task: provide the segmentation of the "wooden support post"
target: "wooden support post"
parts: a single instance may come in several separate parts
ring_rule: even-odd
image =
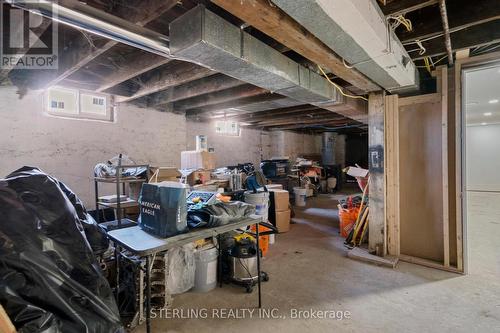
[[[383,92],[378,92],[369,94],[368,113],[369,147],[369,168],[370,172],[369,193],[369,203],[370,207],[369,220],[369,251],[374,252],[380,256],[385,256],[387,252],[386,249],[386,234],[385,197],[384,154],[385,135],[384,137],[384,99],[385,97]]]
[[[400,226],[399,219],[399,145],[399,104],[397,95],[392,95],[385,98],[385,164],[386,194],[385,201],[386,205],[387,233],[387,250],[389,255],[400,256],[400,237],[399,230]]]
[[[442,118],[442,176],[443,198],[443,240],[444,262],[445,267],[450,267],[450,239],[449,216],[449,190],[448,167],[449,169],[448,160],[448,74],[447,69],[444,65],[440,70],[441,96]]]

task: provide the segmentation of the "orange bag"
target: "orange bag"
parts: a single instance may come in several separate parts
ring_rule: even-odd
[[[355,207],[347,209],[343,208],[341,207],[343,206],[338,205],[339,213],[339,217],[340,233],[342,237],[346,238],[349,234],[355,223],[356,222],[359,211],[359,207]]]

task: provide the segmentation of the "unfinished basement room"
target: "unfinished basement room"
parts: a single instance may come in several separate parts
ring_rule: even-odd
[[[349,332],[362,333],[437,332],[500,332],[500,0],[0,0],[0,333],[206,333]]]

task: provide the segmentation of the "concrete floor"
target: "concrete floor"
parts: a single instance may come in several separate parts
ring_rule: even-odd
[[[298,211],[290,232],[278,236],[267,257],[263,261],[263,269],[270,274],[270,281],[263,284],[263,305],[283,317],[275,319],[258,319],[255,311],[254,318],[226,319],[211,318],[214,310],[222,309],[252,309],[257,303],[257,293],[247,294],[239,287],[225,285],[207,294],[186,293],[175,297],[173,305],[175,309],[207,311],[207,319],[153,319],[153,332],[334,332],[489,332],[500,332],[500,254],[498,246],[500,235],[500,195],[471,194],[469,214],[470,256],[470,275],[464,276],[401,262],[395,269],[380,267],[348,259],[343,244],[343,240],[339,235],[335,195],[323,195],[308,202],[308,208]],[[291,319],[291,309],[334,311],[350,311],[350,319]],[[143,325],[135,332],[146,332]]]

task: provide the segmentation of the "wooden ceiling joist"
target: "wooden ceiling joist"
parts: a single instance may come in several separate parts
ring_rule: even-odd
[[[344,122],[350,121],[344,117],[336,115],[332,113],[331,115],[327,116],[322,116],[307,118],[309,117],[291,117],[288,119],[283,119],[263,121],[255,123],[255,125],[260,126],[266,126],[266,127],[283,125],[302,124],[321,124],[327,122],[335,121]]]
[[[281,43],[306,58],[328,69],[339,77],[366,92],[381,90],[378,86],[362,74],[356,70],[347,68],[343,63],[342,59],[338,56],[320,40],[306,30],[298,23],[276,6],[271,5],[268,0],[212,0],[212,2]]]
[[[406,14],[429,6],[438,4],[439,0],[396,0],[388,2],[385,6],[381,5],[382,10],[385,15],[397,16]]]
[[[340,121],[336,120],[338,121],[326,121],[319,124],[298,124],[288,125],[272,126],[268,128],[270,129],[281,130],[293,130],[311,128],[320,126],[329,127],[338,127],[351,126],[355,126],[359,124],[359,126],[363,126],[362,125],[356,122],[351,121],[353,120]]]
[[[211,105],[206,107],[186,110],[186,115],[190,117],[197,117],[205,113],[217,111],[222,111],[247,105],[261,102],[277,100],[286,98],[287,97],[277,94],[270,93],[266,93],[260,95],[248,97],[243,98],[223,103]]]
[[[174,103],[174,110],[184,110],[197,108],[204,107],[211,105],[218,104],[247,97],[255,96],[264,94],[268,92],[268,90],[248,84],[243,85],[232,88],[195,97],[189,99]]]
[[[500,20],[489,22],[451,33],[451,43],[454,51],[472,48],[493,43],[500,42]],[[446,54],[446,50],[443,36],[436,38],[434,38],[423,43],[423,45],[426,49],[426,53],[419,55],[415,52],[409,54],[416,60],[421,59],[427,56],[438,56]]]
[[[336,114],[326,110],[320,109],[312,109],[310,110],[296,111],[292,113],[284,114],[275,114],[272,109],[271,111],[263,115],[252,116],[256,113],[251,113],[247,115],[236,116],[235,119],[246,122],[258,122],[272,120],[285,120],[290,119],[294,117],[301,117],[305,119],[307,117],[325,115],[336,115]]]
[[[196,65],[197,64],[175,61],[173,61],[159,69],[150,74],[152,75],[144,82],[142,82],[141,87],[131,96],[119,96],[116,100],[121,103],[125,102],[129,102],[148,95],[179,85],[211,75],[216,73],[206,68]]]
[[[500,19],[500,7],[497,0],[484,0],[480,2],[475,2],[459,0],[446,2],[450,32],[453,32],[467,28]],[[442,34],[443,30],[439,9],[436,6],[425,10],[413,16],[409,17],[412,21],[413,26],[413,30],[409,32],[403,29],[398,32],[398,37],[403,43],[408,41],[421,40],[434,36]]]
[[[172,60],[152,53],[137,51],[132,55],[125,57],[121,63],[117,64],[117,69],[105,78],[96,91],[103,92],[124,82],[140,75],[158,67],[166,64]]]
[[[239,86],[245,84],[245,82],[229,77],[223,74],[216,74],[196,80],[161,91],[147,96],[147,105],[150,107],[166,104],[177,101],[193,98],[197,96],[203,95]]]

